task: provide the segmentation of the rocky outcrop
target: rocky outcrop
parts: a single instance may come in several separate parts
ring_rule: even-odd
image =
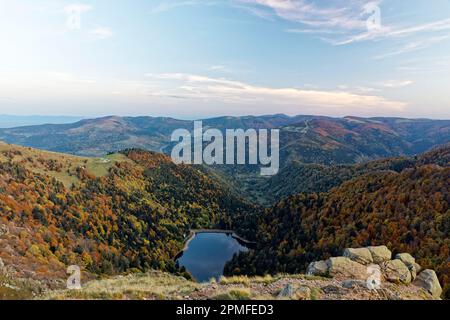
[[[348,248],[344,250],[343,256],[348,258],[354,261],[364,265],[372,264],[373,260],[371,252],[366,248]]]
[[[338,276],[354,279],[359,279],[363,280],[367,278],[367,268],[363,265],[350,259],[346,257],[334,257],[336,258],[331,258],[327,260],[328,271],[328,275],[333,277]]]
[[[366,248],[370,251],[370,252],[372,256],[373,260],[374,263],[379,264],[391,260],[392,256],[392,252],[385,246],[370,246]]]
[[[328,265],[326,261],[315,261],[317,262],[313,262],[308,266],[307,271],[307,275],[326,276],[328,275]]]
[[[414,280],[419,272],[421,271],[421,267],[420,265],[416,263],[415,258],[413,257],[408,253],[400,253],[395,256],[395,258],[401,260],[408,268],[411,274],[412,280]]]
[[[424,288],[428,292],[435,298],[439,298],[440,297],[442,293],[442,289],[435,271],[427,269],[427,270],[422,271],[418,276],[414,282],[414,285]]]
[[[411,273],[408,267],[399,259],[389,261],[382,263],[382,271],[384,276],[387,281],[400,284],[400,283],[407,284],[411,283],[412,277]]]
[[[324,276],[345,280],[341,285],[345,288],[365,287],[370,290],[375,289],[380,289],[384,283],[390,283],[404,285],[408,285],[412,283],[416,286],[424,289],[435,298],[439,298],[442,293],[442,289],[439,282],[438,278],[433,270],[425,270],[421,272],[421,266],[417,264],[414,257],[407,253],[401,253],[396,255],[394,260],[391,260],[392,254],[390,250],[385,246],[372,246],[365,248],[348,248],[344,250],[343,256],[331,258],[325,261],[312,262],[309,266],[307,272],[308,275]]]
[[[400,253],[395,256],[395,259],[401,260],[405,265],[411,265],[415,264],[415,258],[413,257],[408,253]]]

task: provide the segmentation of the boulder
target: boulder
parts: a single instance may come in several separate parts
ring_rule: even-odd
[[[414,265],[415,263],[415,258],[413,257],[408,253],[400,253],[395,256],[395,259],[397,259],[401,260],[404,264],[408,266],[410,265]]]
[[[395,283],[400,284],[400,283],[407,284],[411,283],[411,274],[409,269],[400,259],[397,259],[385,262],[384,262],[382,266],[382,271],[384,276],[387,281]]]
[[[346,257],[352,260],[361,264],[367,265],[373,263],[373,260],[371,252],[366,248],[358,248],[356,249],[352,248],[348,248],[344,250],[344,257]]]
[[[366,280],[367,276],[367,267],[357,262],[353,261],[346,257],[334,257],[336,258],[331,258],[326,261],[328,268],[328,274],[331,276],[342,276],[346,278],[353,279]]]
[[[295,289],[292,284],[287,284],[280,292],[278,296],[279,299],[291,298],[294,294],[295,293]]]
[[[442,292],[442,288],[439,282],[438,278],[436,274],[433,270],[428,269],[423,271],[418,275],[413,284],[422,288],[423,288],[429,292],[433,297],[437,299],[441,296]]]
[[[415,262],[415,258],[413,257],[408,253],[400,253],[395,256],[395,258],[400,260],[407,266],[410,271],[412,278],[412,280],[414,280],[421,269],[421,266]]]
[[[320,276],[327,276],[328,274],[328,266],[326,262],[327,261],[318,261],[310,263],[307,269],[307,275]]]
[[[390,250],[385,246],[371,246],[366,248],[371,252],[371,254],[373,259],[373,263],[380,264],[387,261],[391,260],[392,256],[392,254]]]

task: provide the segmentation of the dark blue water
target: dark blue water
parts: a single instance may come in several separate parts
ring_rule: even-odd
[[[240,252],[248,251],[248,249],[242,245],[234,238],[230,235],[223,233],[198,233],[191,241],[187,249],[177,261],[180,266],[184,266],[189,273],[199,282],[205,282],[213,278],[219,279],[223,274],[225,264],[232,259],[233,255]]]

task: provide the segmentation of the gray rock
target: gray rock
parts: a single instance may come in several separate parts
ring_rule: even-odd
[[[312,292],[310,288],[306,286],[296,286],[291,284],[287,284],[281,291],[278,296],[278,299],[287,299],[306,300],[310,300],[311,296],[311,292]]]
[[[420,265],[416,263],[415,258],[413,257],[408,253],[400,253],[395,256],[395,258],[400,260],[407,266],[410,271],[412,278],[412,280],[414,280],[421,269],[421,267]]]
[[[346,278],[353,279],[366,280],[367,276],[367,267],[361,264],[351,260],[346,257],[334,257],[336,258],[331,258],[326,261],[328,267],[328,271],[329,275],[334,277],[337,276],[342,276]]]
[[[360,288],[367,289],[367,286],[366,281],[360,280],[346,280],[342,282],[342,286],[347,289],[351,289]]]
[[[389,261],[383,263],[382,268],[383,274],[386,280],[390,282],[400,284],[400,283],[407,284],[411,283],[411,275],[410,271],[406,265],[405,265],[401,260],[398,259]]]
[[[347,257],[352,260],[361,264],[367,265],[373,263],[373,260],[371,252],[366,248],[348,248],[344,250],[344,257]]]
[[[391,260],[392,256],[392,254],[390,250],[385,246],[369,246],[371,247],[367,247],[367,248],[370,252],[372,256],[373,260],[374,263],[378,264]]]
[[[326,262],[327,261],[318,261],[310,263],[307,269],[307,275],[320,276],[327,276],[328,274],[328,266]]]
[[[4,268],[5,266],[3,261],[0,257],[0,270]]]
[[[294,295],[295,291],[295,289],[292,284],[287,284],[280,292],[278,296],[278,298],[282,299],[285,298],[290,298]]]
[[[408,253],[400,253],[395,256],[395,259],[397,259],[401,260],[404,264],[408,266],[411,265],[415,264],[415,258],[413,257]]]
[[[417,286],[421,287],[428,291],[433,297],[437,299],[441,296],[442,292],[442,288],[439,282],[438,278],[436,274],[433,270],[428,269],[423,271],[418,275],[413,284]]]

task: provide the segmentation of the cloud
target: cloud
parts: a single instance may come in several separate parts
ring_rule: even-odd
[[[179,73],[169,73],[165,74],[148,74],[147,76],[153,79],[165,82],[162,86],[168,88],[165,95],[173,95],[186,98],[219,101],[224,103],[241,104],[249,104],[256,105],[260,104],[281,105],[289,105],[295,107],[308,107],[344,109],[365,110],[375,108],[378,112],[380,109],[400,111],[407,105],[402,102],[389,100],[379,96],[373,95],[361,94],[344,90],[329,91],[313,89],[301,89],[288,87],[282,88],[278,88],[254,85],[238,81],[221,78],[214,78],[200,75]]]
[[[379,60],[394,56],[403,54],[420,50],[425,49],[433,45],[434,44],[439,43],[450,38],[450,36],[446,35],[447,36],[440,36],[428,38],[416,41],[411,42],[393,51],[381,54],[373,57],[374,59]]]
[[[389,80],[381,83],[380,84],[380,85],[386,88],[399,88],[408,86],[413,84],[415,82],[411,80]]]
[[[410,27],[403,27],[385,26],[378,30],[375,30],[371,32],[366,32],[355,35],[343,40],[335,41],[334,44],[337,45],[344,45],[368,40],[381,39],[394,38],[412,36],[421,33],[439,32],[442,31],[450,30],[450,18],[442,20]]]
[[[114,35],[111,29],[107,27],[98,27],[90,31],[90,33],[99,39],[105,39],[110,38]]]
[[[384,1],[356,0],[315,1],[309,0],[233,0],[244,6],[261,9],[272,13],[281,19],[294,23],[298,26],[284,30],[289,33],[316,35],[320,39],[333,45],[340,46],[347,45],[359,42],[412,38],[409,43],[396,50],[378,55],[374,59],[381,59],[427,48],[446,39],[450,29],[450,18],[430,22],[416,25],[406,25],[384,24],[385,18],[382,14],[381,7]],[[427,36],[425,40],[416,40],[419,35]],[[448,33],[442,35],[443,31]]]
[[[224,65],[213,65],[209,67],[209,70],[216,72],[228,73],[232,73],[232,72],[229,67],[228,67]]]
[[[333,5],[321,3],[317,1],[301,0],[236,0],[234,1],[253,8],[264,8],[271,11],[280,18],[286,20],[299,23],[307,27],[312,28],[307,31],[312,32],[322,32],[325,30],[335,30],[340,29],[349,31],[354,30],[363,30],[367,26],[366,21],[368,16],[366,6],[369,4],[376,6],[382,1],[349,0],[351,1],[338,0],[332,1]]]

